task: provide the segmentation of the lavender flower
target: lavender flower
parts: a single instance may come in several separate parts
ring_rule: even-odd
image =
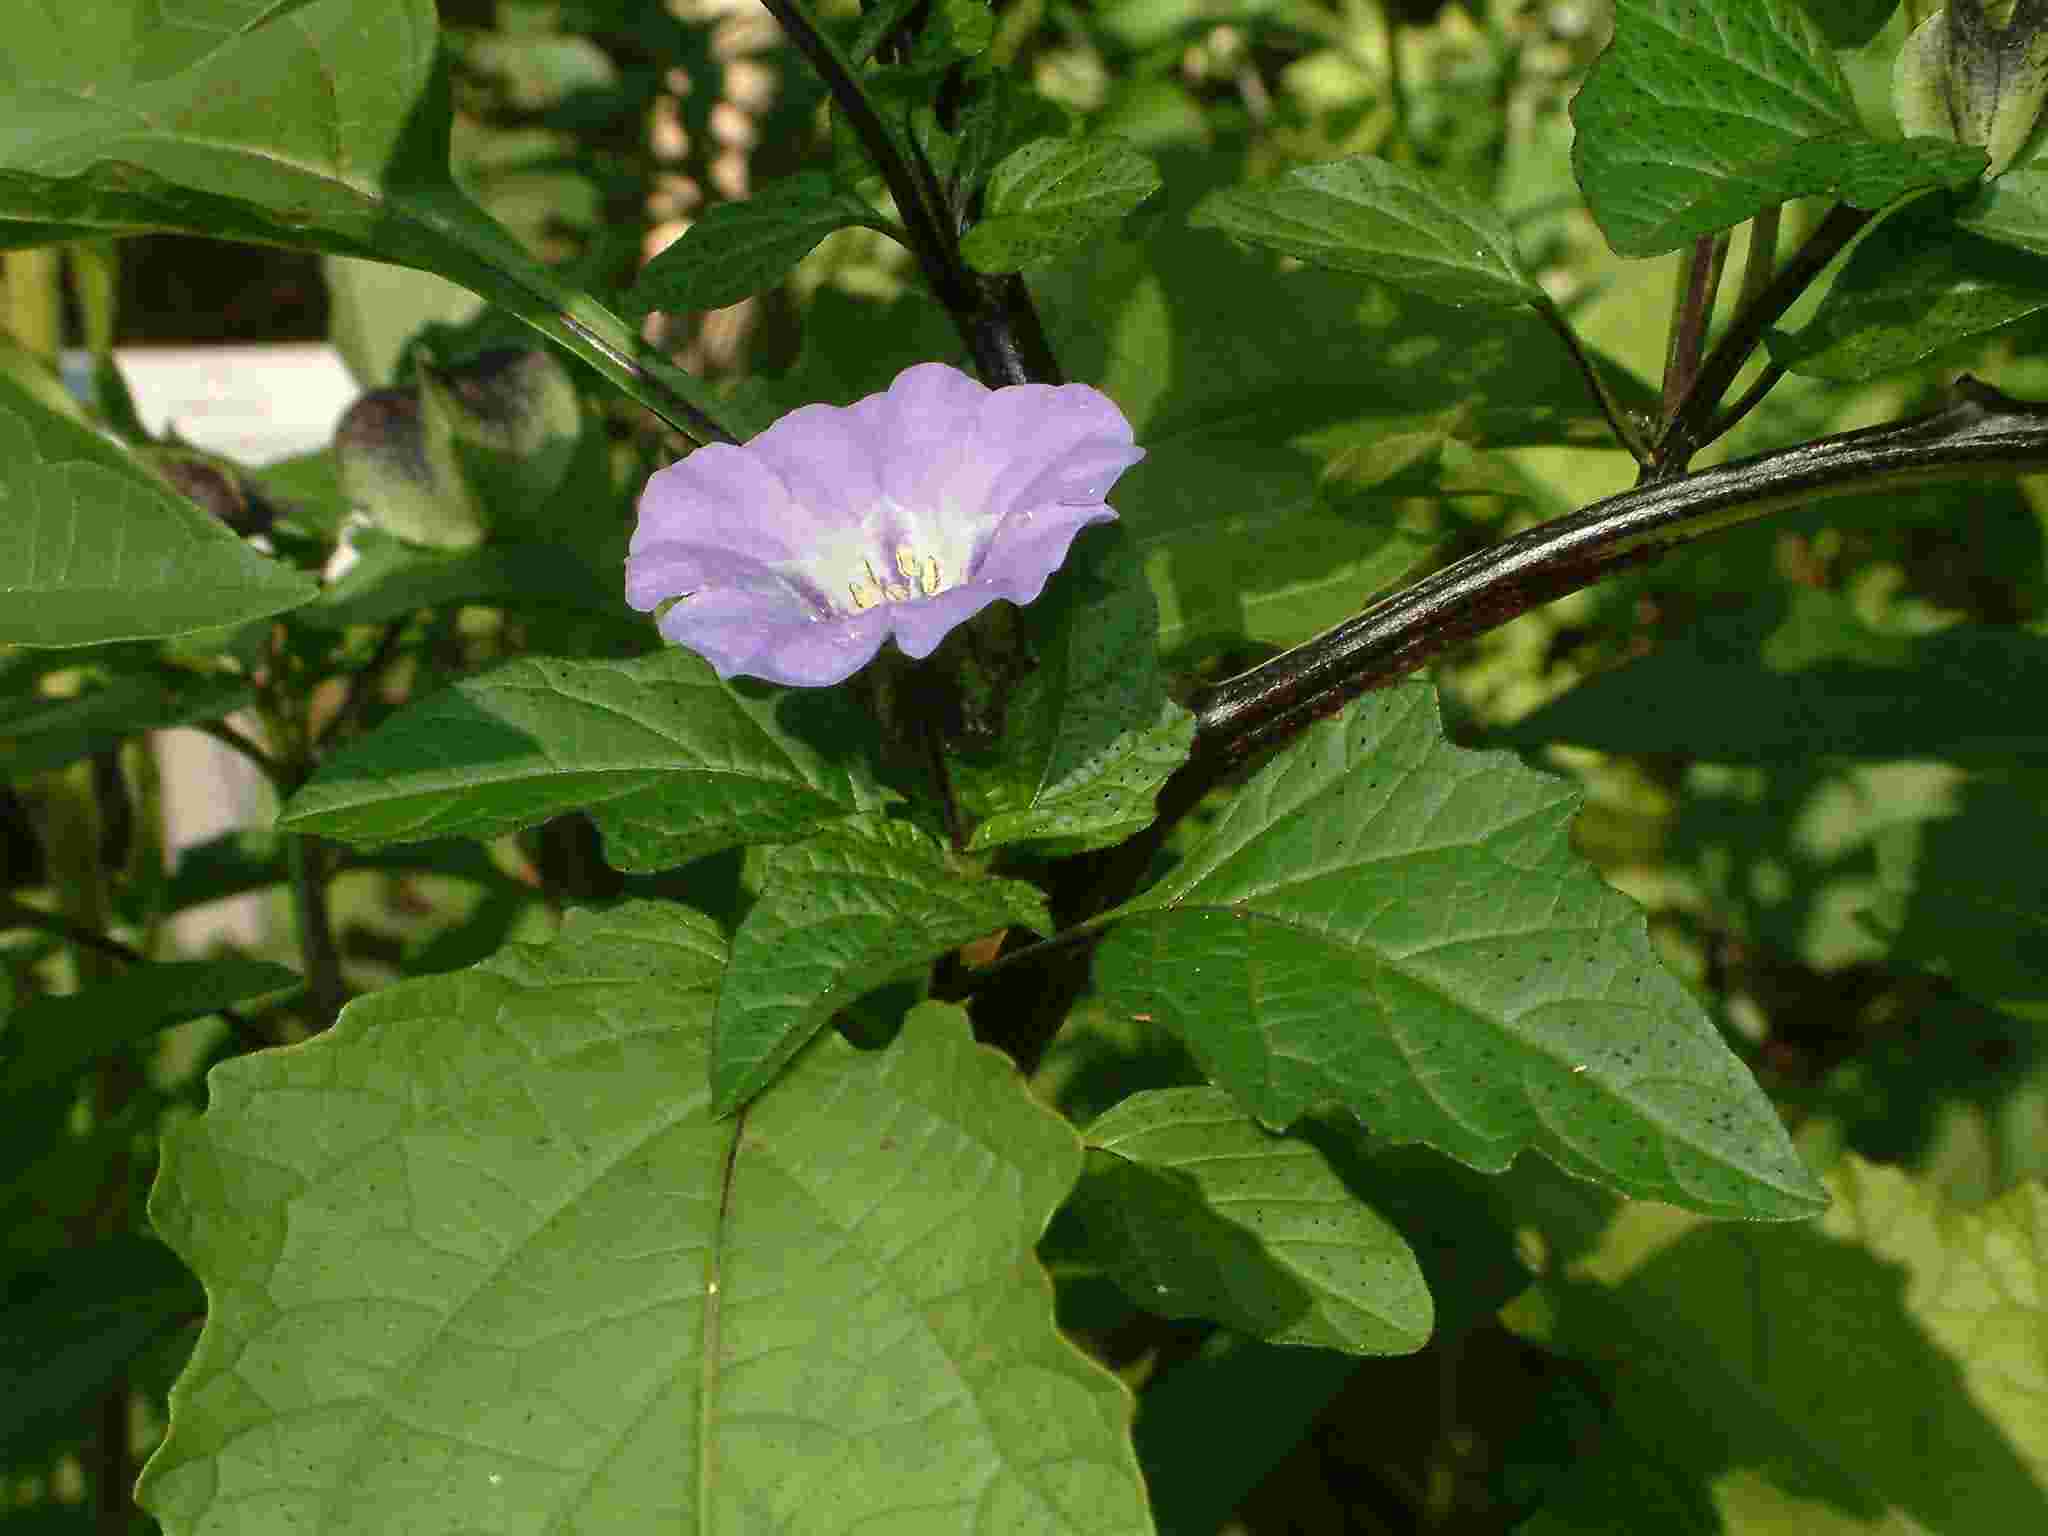
[[[999,598],[1022,604],[1035,600],[1081,528],[1116,517],[1103,499],[1122,471],[1142,458],[1127,422],[1109,398],[1087,385],[985,387],[954,368],[932,362],[907,368],[885,391],[844,408],[812,404],[789,413],[743,446],[707,445],[649,478],[625,570],[628,602],[640,611],[660,610],[660,632],[707,659],[722,677],[744,674],[798,687],[841,682],[871,660],[887,638],[914,659],[929,656],[948,632]]]

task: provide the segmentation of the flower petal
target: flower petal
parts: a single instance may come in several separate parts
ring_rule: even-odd
[[[1063,564],[1074,539],[1084,527],[1116,520],[1114,510],[1099,502],[1091,506],[1054,505],[1038,513],[1017,515],[1003,522],[982,561],[978,584],[994,587],[1001,596],[1021,606],[1037,600],[1052,572]]]
[[[636,556],[645,545],[675,539],[710,545],[725,544],[764,559],[787,558],[799,551],[794,536],[800,526],[785,483],[748,449],[725,444],[709,444],[652,475],[641,495],[630,553]]]
[[[842,681],[871,661],[889,632],[890,614],[885,606],[823,620],[793,615],[773,594],[721,588],[704,592],[676,604],[658,622],[664,636],[704,657],[723,678],[743,674],[791,686],[825,686]]]
[[[844,409],[819,404],[794,410],[746,445],[704,447],[649,479],[627,561],[627,601],[659,615],[663,635],[704,655],[723,677],[743,673],[790,685],[817,686],[840,682],[871,660],[885,639],[916,659],[930,655],[950,631],[996,600],[1035,600],[1081,527],[1115,518],[1104,498],[1120,473],[1143,456],[1115,404],[1088,386],[1012,386],[992,391],[945,364],[923,364],[903,371],[887,390]]]
[[[645,544],[635,550],[627,561],[626,596],[629,606],[650,612],[667,600],[713,588],[745,590],[783,602],[792,617],[805,618],[830,611],[819,592],[807,591],[801,581],[749,555],[716,545],[681,539]]]
[[[1068,487],[1075,498],[1085,491],[1088,500],[1101,502],[1116,474],[1105,470],[1120,449],[1133,452],[1131,428],[1111,400],[1087,385],[1021,385],[994,392],[983,410],[981,424],[983,444],[1001,448],[1001,462],[989,479],[984,504],[998,519],[1017,509],[1024,494],[1050,481]],[[1137,461],[1126,457],[1116,471]]]
[[[784,416],[744,447],[785,484],[801,531],[807,534],[871,527],[882,498],[876,470],[881,447],[874,423],[857,411],[820,404],[801,407]]]

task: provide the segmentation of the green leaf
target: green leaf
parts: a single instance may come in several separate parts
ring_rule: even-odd
[[[1840,49],[1861,48],[1872,41],[1899,8],[1899,0],[1802,0],[1804,8],[1833,48]]]
[[[1445,304],[1513,305],[1543,301],[1543,291],[1524,271],[1510,230],[1495,210],[1458,189],[1377,157],[1362,156],[1297,168],[1273,179],[1210,193],[1189,221],[1331,270],[1360,273]]]
[[[1927,635],[1880,634],[1864,625],[1845,598],[1801,588],[1783,610],[1761,603],[1742,613],[1709,616],[1684,627],[1651,654],[1589,680],[1500,733],[1500,739],[1524,748],[1561,741],[1613,753],[1674,753],[1711,760],[1920,757],[1996,763],[2035,755],[2039,749],[2038,701],[2048,687],[2048,638],[1996,626],[1959,625]]]
[[[1630,1194],[1723,1215],[1776,1219],[1811,1215],[1819,1198],[1772,1108],[1696,1003],[1655,958],[1639,908],[1604,884],[1568,847],[1576,790],[1501,753],[1467,753],[1444,740],[1432,688],[1414,685],[1370,697],[1307,732],[1243,788],[1201,842],[1160,884],[1133,901],[1098,953],[1095,977],[1106,1007],[1151,1015],[1184,1038],[1213,1078],[1267,1125],[1284,1125],[1321,1104],[1339,1104],[1391,1141],[1421,1141],[1482,1171],[1497,1171],[1531,1147],[1572,1173]]]
[[[1032,275],[1053,348],[1072,377],[1088,379],[1119,403],[1149,456],[1119,479],[1114,499],[1161,603],[1161,650],[1169,655],[1196,640],[1293,644],[1348,617],[1442,543],[1464,536],[1464,491],[1431,485],[1396,507],[1355,497],[1338,466],[1391,434],[1426,432],[1475,448],[1560,444],[1612,446],[1608,429],[1554,333],[1531,311],[1458,310],[1351,276],[1304,270],[1278,275],[1270,257],[1176,230],[1177,208],[1170,206],[1147,240],[1111,242],[1070,263]],[[1167,199],[1193,197],[1229,168],[1203,156],[1168,161]],[[1628,409],[1655,410],[1655,395],[1609,358],[1598,364]]]
[[[849,815],[880,808],[885,796],[866,767],[870,728],[843,691],[787,690],[722,683],[700,657],[674,649],[632,661],[524,659],[463,682],[406,709],[364,741],[333,758],[283,809],[279,825],[361,845],[455,836],[490,838],[577,808],[589,811],[607,837],[607,856],[623,870],[652,872],[731,845],[794,841]]]
[[[299,615],[304,623],[330,629],[391,622],[423,609],[483,604],[529,609],[544,604],[587,613],[612,614],[644,635],[646,619],[625,607],[616,569],[601,576],[558,544],[494,542],[468,550],[429,550],[375,530],[363,530],[352,540],[360,558]]]
[[[739,926],[713,1020],[710,1073],[713,1113],[729,1114],[768,1084],[787,1061],[839,1011],[878,986],[973,939],[1015,925],[1049,936],[1053,925],[1040,891],[1020,881],[970,878],[949,861],[941,847],[915,828],[900,822],[834,827],[771,854],[761,894]]]
[[[1044,854],[1069,854],[1113,845],[1154,820],[1156,791],[1186,759],[1195,729],[1192,714],[1169,699],[1157,651],[1157,607],[1127,535],[1115,528],[1083,539],[1041,598],[1020,613],[1037,663],[1007,694],[1002,741],[992,754],[996,767],[980,773],[971,758],[959,762],[955,785],[965,808],[978,819],[968,846],[974,851],[1027,842]]]
[[[1946,812],[1889,827],[1877,840],[1878,889],[1865,919],[1892,937],[1892,961],[1933,971],[1951,978],[1960,989],[1992,1007],[2038,1022],[2048,1021],[2048,881],[2042,856],[2048,853],[2048,815],[2043,814],[2040,781],[2024,778],[2012,784],[1983,779],[1965,784]]]
[[[2048,1194],[2030,1184],[1975,1212],[1951,1208],[1900,1173],[1848,1158],[1828,1176],[1834,1207],[1815,1225],[1761,1230],[1712,1226],[1655,1206],[1625,1206],[1595,1249],[1512,1305],[1504,1318],[1524,1338],[1587,1363],[1597,1401],[1585,1403],[1586,1432],[1560,1461],[1540,1510],[1518,1529],[1532,1536],[1639,1529],[1648,1510],[1660,1531],[1844,1536],[1877,1530],[2020,1531],[2048,1523],[2048,1312],[2041,1303],[2048,1270]]]
[[[240,677],[163,670],[119,675],[70,697],[56,698],[38,693],[0,695],[0,778],[15,782],[109,748],[134,734],[220,718],[248,705],[255,697],[253,687]]]
[[[280,1529],[599,1530],[629,1536],[822,1520],[832,1530],[1014,1530],[1132,1536],[1148,1531],[1123,1386],[1058,1335],[1033,1244],[1079,1169],[1073,1131],[1031,1099],[1007,1060],[974,1043],[959,1009],[918,1007],[888,1051],[860,1053],[827,1035],[737,1120],[713,1117],[706,1089],[710,1019],[726,956],[715,924],[674,905],[632,904],[570,917],[553,945],[512,947],[473,971],[397,985],[351,1004],[335,1029],[302,1047],[235,1059],[212,1072],[208,1112],[171,1132],[150,1216],[207,1283],[208,1325],[172,1400],[172,1432],[146,1469],[139,1497],[172,1535],[269,1536]]]
[[[285,967],[255,960],[163,961],[134,967],[118,977],[67,995],[34,999],[13,1011],[0,1035],[0,1073],[11,1095],[39,1090],[62,1082],[122,1046],[179,1023],[208,1016],[236,1002],[298,988],[301,977]]]
[[[60,1443],[77,1414],[123,1375],[138,1353],[203,1310],[205,1299],[194,1279],[163,1244],[145,1237],[124,1235],[57,1253],[36,1265],[0,1277],[0,1441],[12,1466],[30,1464],[53,1441]]]
[[[693,222],[687,231],[642,268],[627,305],[637,312],[721,309],[778,283],[826,236],[844,228],[867,227],[892,232],[892,227],[860,199],[835,188],[828,174],[805,172],[773,183],[743,201],[719,203]]]
[[[1085,1135],[1093,1154],[1073,1200],[1089,1238],[1089,1253],[1141,1307],[1164,1317],[1209,1317],[1253,1338],[1368,1355],[1410,1354],[1427,1343],[1432,1327],[1431,1297],[1416,1259],[1398,1232],[1352,1196],[1312,1144],[1262,1130],[1219,1089],[1191,1087],[1135,1093],[1094,1121]]]
[[[1795,335],[1775,331],[1768,337],[1772,360],[1806,376],[1853,383],[1913,365],[1952,344],[1986,333],[2048,307],[2048,262],[1958,228],[1948,215],[1916,217],[1911,210],[1881,224],[1858,244],[1806,327]]]
[[[314,582],[255,550],[142,467],[128,453],[70,417],[51,410],[4,376],[0,376],[0,643],[50,648],[185,634],[268,616],[301,605],[318,594]]]
[[[1617,254],[1638,257],[1669,251],[1794,198],[1829,194],[1860,208],[1880,208],[1916,190],[1966,184],[1981,175],[1986,163],[1982,150],[1932,138],[1887,142],[1865,132],[1828,40],[1794,0],[1617,0],[1616,34],[1574,102],[1574,168],[1591,211]]]
[[[983,216],[960,242],[962,255],[977,271],[1008,274],[1065,255],[1096,240],[1161,187],[1160,176],[1151,159],[1128,144],[1115,138],[1070,139],[1053,137],[1033,140],[1012,151],[992,170],[987,185]]]
[[[375,259],[435,272],[487,298],[546,333],[634,398],[688,428],[690,412],[717,422],[723,410],[703,386],[665,361],[616,315],[562,285],[454,186],[447,167],[451,109],[433,0],[184,0],[169,13],[155,0],[89,0],[85,11],[43,8],[11,18],[0,114],[12,129],[0,149],[0,246],[73,236],[173,231]],[[759,424],[733,420],[735,436]]]
[[[1139,1403],[1136,1440],[1160,1530],[1172,1536],[1208,1536],[1230,1528],[1231,1517],[1273,1469],[1298,1450],[1321,1413],[1362,1366],[1358,1358],[1332,1351],[1270,1345],[1218,1328],[1195,1355],[1170,1366],[1147,1382]]]

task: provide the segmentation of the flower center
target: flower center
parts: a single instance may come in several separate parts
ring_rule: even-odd
[[[933,597],[945,587],[937,556],[920,556],[908,544],[897,548],[894,558],[896,579],[886,581],[876,574],[872,560],[862,558],[863,579],[850,580],[847,585],[855,611],[863,611],[884,601],[899,602],[908,601],[914,596]]]

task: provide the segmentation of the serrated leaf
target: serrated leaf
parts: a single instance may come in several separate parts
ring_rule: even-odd
[[[1574,101],[1574,169],[1591,211],[1617,254],[1638,257],[1666,252],[1794,198],[1827,194],[1861,208],[1880,208],[1915,190],[1967,184],[1983,173],[1984,152],[1942,139],[1880,140],[1865,132],[1829,41],[1794,0],[1618,0],[1615,36]]]
[[[1378,1355],[1411,1353],[1427,1343],[1432,1327],[1431,1297],[1416,1259],[1398,1232],[1350,1194],[1316,1148],[1306,1141],[1273,1135],[1248,1118],[1229,1095],[1211,1087],[1151,1090],[1130,1096],[1093,1122],[1084,1138],[1094,1153],[1074,1197],[1094,1256],[1142,1308],[1166,1317],[1206,1317],[1268,1342]]]
[[[607,856],[625,871],[657,871],[727,846],[797,840],[846,816],[880,808],[886,798],[867,768],[870,727],[843,692],[724,684],[700,657],[675,649],[632,661],[525,659],[469,679],[404,710],[364,741],[333,758],[282,810],[279,825],[363,846],[457,835],[486,839],[576,808],[589,811],[606,835]]]
[[[823,172],[806,172],[771,184],[744,201],[720,203],[710,209],[642,269],[632,290],[630,307],[636,310],[686,311],[722,308],[777,284],[827,235],[852,226],[890,229],[864,201],[837,189]]]
[[[311,601],[319,589],[310,579],[251,548],[223,525],[145,470],[127,452],[66,415],[50,410],[5,376],[0,376],[0,643],[37,647],[79,646],[186,634],[275,614]]]
[[[30,1093],[58,1084],[119,1047],[176,1024],[214,1014],[222,1008],[244,1000],[298,988],[301,979],[295,972],[270,962],[237,959],[161,962],[133,967],[120,976],[67,995],[34,999],[11,1012],[0,1035],[0,1075],[10,1095]]]
[[[1021,881],[971,878],[951,864],[938,844],[905,822],[834,827],[771,854],[761,894],[738,927],[713,1021],[710,1074],[713,1113],[729,1114],[768,1084],[787,1061],[839,1011],[873,988],[976,938],[1015,925],[1049,936],[1053,926],[1040,891]]]
[[[1595,1250],[1509,1307],[1504,1320],[1534,1343],[1578,1358],[1594,1377],[1588,1432],[1559,1464],[1533,1518],[1518,1528],[1535,1536],[1637,1528],[1652,1509],[1659,1530],[1758,1536],[1789,1530],[1836,1536],[1890,1529],[1954,1533],[2038,1528],[2048,1517],[2048,1313],[2041,1298],[2048,1265],[2048,1194],[2029,1184],[1976,1212],[1951,1208],[1898,1172],[1847,1157],[1827,1178],[1834,1206],[1813,1226],[1758,1229],[1707,1226],[1681,1213],[1625,1206]]]
[[[86,236],[175,231],[391,262],[437,273],[477,292],[556,340],[632,397],[671,412],[677,396],[711,418],[731,417],[702,385],[668,363],[618,316],[560,284],[455,186],[447,169],[451,108],[433,0],[184,0],[169,10],[154,0],[94,0],[90,8],[12,7],[0,110],[11,131],[0,147],[0,247]],[[760,424],[729,419],[736,434]]]
[[[1880,225],[1859,243],[1808,323],[1796,336],[1774,331],[1768,338],[1772,359],[1797,374],[1855,383],[1912,365],[1953,344],[1983,334],[2048,308],[2048,262],[1960,229],[1949,216],[1917,217],[1910,210]]]
[[[969,845],[974,851],[1027,842],[1045,854],[1067,854],[1110,846],[1153,821],[1157,789],[1185,761],[1193,736],[1193,716],[1169,698],[1157,651],[1158,609],[1129,538],[1119,529],[1105,529],[1083,541],[1040,599],[1020,615],[1037,663],[1009,692],[993,769],[978,773],[972,760],[960,763],[955,782],[963,804],[977,820]]]
[[[1007,274],[1066,254],[1096,239],[1161,187],[1160,177],[1151,159],[1130,145],[1115,138],[1070,139],[1056,137],[1033,140],[1012,151],[993,170],[987,183],[983,218],[962,238],[961,253],[970,265],[983,272]]]
[[[163,670],[115,676],[104,684],[61,699],[39,694],[0,697],[0,778],[16,781],[109,748],[130,735],[224,717],[249,704],[256,697],[252,686],[240,677]]]
[[[1417,685],[1373,695],[1307,732],[1240,791],[1201,843],[1156,886],[1133,901],[1096,956],[1096,983],[1107,1007],[1151,1015],[1185,1039],[1214,1079],[1268,1125],[1286,1125],[1319,1104],[1341,1104],[1384,1138],[1424,1142],[1478,1169],[1496,1172],[1531,1147],[1572,1173],[1633,1195],[1723,1215],[1775,1219],[1811,1215],[1819,1199],[1768,1101],[1649,943],[1642,913],[1571,853],[1567,835],[1578,792],[1502,753],[1468,753],[1443,739],[1433,688]]]
[[[1510,230],[1495,210],[1459,190],[1382,159],[1362,156],[1292,169],[1279,177],[1211,193],[1196,209],[1189,221],[1331,270],[1360,273],[1446,304],[1512,305],[1542,301],[1543,292],[1524,271]]]
[[[1079,1143],[950,1007],[914,1009],[891,1049],[865,1054],[825,1037],[737,1121],[713,1118],[705,1089],[711,1008],[726,954],[714,924],[678,906],[637,904],[571,917],[553,945],[511,948],[475,970],[396,986],[351,1004],[333,1031],[299,1048],[241,1058],[214,1069],[207,1113],[171,1132],[151,1217],[207,1283],[208,1325],[172,1400],[172,1431],[145,1471],[140,1497],[173,1536],[279,1531],[584,1529],[630,1536],[796,1525],[824,1532],[973,1528],[1117,1536],[1148,1532],[1123,1386],[1060,1337],[1032,1246],[1078,1170]]]

